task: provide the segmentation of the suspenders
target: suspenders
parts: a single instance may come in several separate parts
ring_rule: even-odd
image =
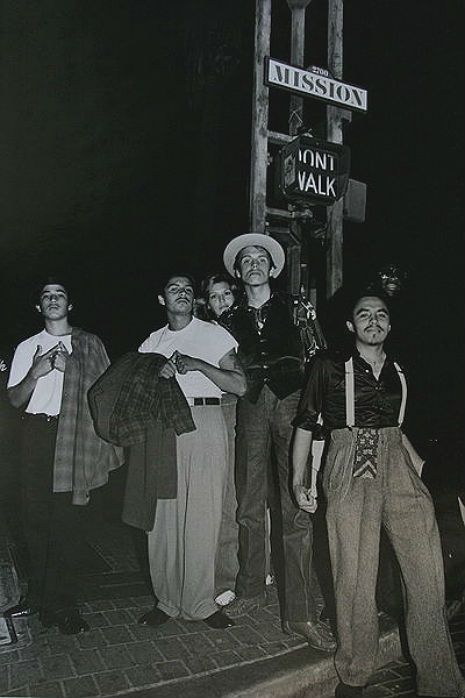
[[[406,407],[407,397],[407,384],[404,373],[398,364],[394,361],[394,365],[398,373],[401,384],[402,393],[400,410],[399,411],[399,426],[401,426],[404,420]]]
[[[351,357],[345,364],[345,393],[346,415],[346,425],[352,428],[355,424],[355,402],[354,379],[353,359]],[[400,380],[402,394],[398,420],[398,425],[401,426],[404,420],[407,398],[407,385],[404,373],[396,361],[394,365]]]
[[[346,416],[346,425],[352,428],[355,424],[355,413],[354,380],[353,358],[350,358],[345,364],[345,394]]]
[[[345,364],[345,392],[346,414],[346,425],[352,428],[355,424],[355,412],[354,379],[353,359],[351,357]],[[316,474],[320,470],[324,446],[324,441],[313,441],[312,446],[312,464],[311,493],[316,499],[317,495]],[[399,428],[404,420],[407,398],[407,384],[404,373],[398,364],[394,361],[394,366],[398,374],[400,380],[402,393],[398,421]],[[320,415],[318,419],[319,424],[322,420]]]

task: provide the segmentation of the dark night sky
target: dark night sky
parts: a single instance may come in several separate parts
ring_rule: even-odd
[[[167,3],[151,0],[1,0],[2,54],[0,58],[2,155],[1,168],[0,258],[4,336],[1,343],[6,349],[38,327],[28,307],[30,287],[44,272],[63,271],[72,281],[77,309],[74,321],[103,336],[113,357],[134,346],[163,320],[154,303],[158,281],[165,270],[185,269],[199,276],[219,268],[225,240],[247,230],[254,3],[189,0]],[[354,116],[344,135],[352,153],[352,176],[369,185],[366,224],[345,226],[346,277],[350,279],[392,255],[403,261],[410,270],[412,333],[423,348],[418,358],[434,377],[428,379],[432,393],[448,396],[451,380],[458,399],[463,377],[463,1],[427,2],[423,0],[345,0],[344,78],[369,90],[369,114]],[[313,0],[307,13],[307,62],[325,67],[326,1]],[[273,0],[273,57],[289,60],[289,13],[285,0]],[[272,109],[282,109],[284,97],[272,94]],[[323,117],[322,107],[306,106],[316,120]]]

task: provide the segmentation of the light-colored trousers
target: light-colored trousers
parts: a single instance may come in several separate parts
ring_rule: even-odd
[[[336,601],[338,646],[335,658],[336,668],[341,681],[353,685],[365,685],[375,669],[378,646],[378,624],[375,594],[378,565],[380,529],[384,527],[395,551],[401,570],[405,595],[405,621],[410,654],[416,666],[418,694],[429,696],[465,696],[465,683],[456,662],[445,613],[444,575],[440,541],[431,497],[414,469],[409,456],[402,443],[400,428],[385,428],[380,430],[378,474],[374,479],[352,477],[352,468],[357,428],[346,428],[332,431],[323,477],[323,484],[328,500],[327,515],[329,542]]]
[[[222,513],[222,506],[228,461],[227,433],[221,406],[208,405],[191,407],[196,430],[176,437],[178,486],[176,500],[158,500],[154,528],[148,535],[148,550],[150,569],[154,592],[158,599],[158,607],[172,618],[180,617],[190,620],[204,619],[218,610],[215,600],[215,560]]]

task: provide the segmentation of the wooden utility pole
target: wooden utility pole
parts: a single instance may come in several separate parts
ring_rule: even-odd
[[[312,0],[286,0],[291,12],[291,64],[302,67],[304,63],[305,39],[305,23],[306,9]],[[289,134],[293,136],[298,134],[298,129],[303,125],[303,98],[292,94],[290,101]]]
[[[250,202],[250,232],[266,233],[266,185],[268,158],[268,125],[269,103],[269,88],[264,84],[264,57],[270,54],[271,20],[271,0],[256,0],[255,47],[255,55],[253,99],[251,163]]]
[[[270,142],[279,145],[283,145],[290,141],[297,132],[303,121],[303,98],[293,95],[290,102],[289,134],[277,133],[268,130],[269,107],[269,88],[263,83],[265,56],[270,56],[271,20],[271,0],[256,0],[255,47],[255,57],[253,95],[251,173],[250,190],[250,230],[254,232],[289,234],[287,247],[289,288],[292,293],[298,293],[300,286],[301,233],[298,213],[292,213],[287,209],[274,209],[268,206],[266,201],[267,171],[269,160],[268,147]],[[291,59],[293,64],[302,66],[304,59],[305,35],[305,9],[312,0],[287,0],[292,14]],[[275,221],[272,226],[269,221]]]
[[[326,295],[329,299],[342,286],[343,280],[343,214],[344,200],[341,199],[331,206],[327,213],[328,228],[327,226],[328,244],[326,259]],[[343,0],[328,0],[328,69],[336,79],[342,79],[343,75]],[[343,132],[342,128],[343,112],[339,107],[327,106],[327,139],[332,142],[342,144],[343,140]],[[350,117],[350,113],[345,112],[345,118]]]
[[[278,68],[275,61],[273,79],[269,70],[272,60],[267,64],[267,79],[271,85],[291,89],[288,133],[280,133],[269,130],[269,88],[265,82],[265,58],[270,56],[271,22],[271,0],[256,0],[255,53],[252,126],[252,151],[250,197],[250,231],[270,234],[284,241],[287,253],[288,289],[294,296],[300,292],[302,280],[307,287],[307,264],[302,262],[302,222],[313,219],[312,202],[305,206],[300,202],[277,208],[267,205],[267,171],[270,155],[268,151],[269,144],[282,147],[286,146],[298,136],[300,127],[304,125],[302,91],[298,83],[300,73],[311,71],[307,84],[312,86],[314,75],[323,75],[334,87],[335,81],[342,81],[343,71],[343,0],[328,0],[328,40],[327,57],[329,74],[325,75],[326,69],[303,69],[305,57],[305,23],[306,11],[312,0],[286,0],[291,13],[291,50],[290,65],[283,64]],[[354,194],[345,200],[341,197],[327,209],[326,297],[330,298],[341,287],[343,279],[343,230],[344,202],[348,207],[350,220],[362,222],[364,217],[364,184],[350,180],[347,192]],[[327,110],[327,142],[340,145],[343,141],[343,119],[351,120],[351,112],[345,108],[329,106]],[[348,104],[348,109],[366,110],[366,92],[359,88],[358,103],[348,102],[342,97],[335,99],[334,93],[326,97],[327,101],[343,105]],[[316,289],[305,288],[312,301],[316,303]],[[353,86],[342,85],[342,96]],[[293,75],[294,83],[281,76]],[[356,202],[363,213],[354,212]]]
[[[303,67],[305,54],[305,31],[306,9],[312,0],[286,0],[291,13],[291,64]],[[289,221],[291,239],[295,242],[289,251],[289,269],[288,273],[289,279],[289,290],[295,296],[300,292],[301,285],[302,259],[302,234],[300,220],[295,218]],[[289,116],[289,136],[296,136],[303,123],[304,102],[302,97],[293,94],[290,99]],[[316,298],[312,298],[315,303]]]

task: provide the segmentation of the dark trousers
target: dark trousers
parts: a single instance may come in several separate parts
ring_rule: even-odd
[[[238,568],[238,526],[236,518],[237,506],[234,471],[235,467],[235,438],[236,416],[236,398],[230,402],[222,405],[222,409],[228,436],[228,467],[223,500],[222,517],[215,566],[215,593],[218,595],[228,590],[234,590]]]
[[[291,621],[315,620],[315,603],[311,590],[313,533],[310,515],[299,509],[291,498],[290,487],[290,446],[293,430],[291,423],[296,414],[300,393],[295,392],[280,401],[265,385],[255,405],[245,397],[238,401],[237,417],[236,464],[236,484],[238,503],[237,519],[239,524],[239,559],[240,567],[236,584],[236,592],[239,597],[251,597],[264,593],[265,575],[265,507],[272,446],[275,456],[279,486],[284,566],[284,617]]]
[[[22,444],[22,503],[25,535],[30,559],[29,597],[31,604],[38,606],[42,613],[51,612],[73,608],[76,604],[76,581],[79,568],[75,552],[80,548],[81,526],[80,508],[71,504],[71,493],[53,493],[53,467],[58,420],[47,421],[42,416],[25,416],[23,423]]]

